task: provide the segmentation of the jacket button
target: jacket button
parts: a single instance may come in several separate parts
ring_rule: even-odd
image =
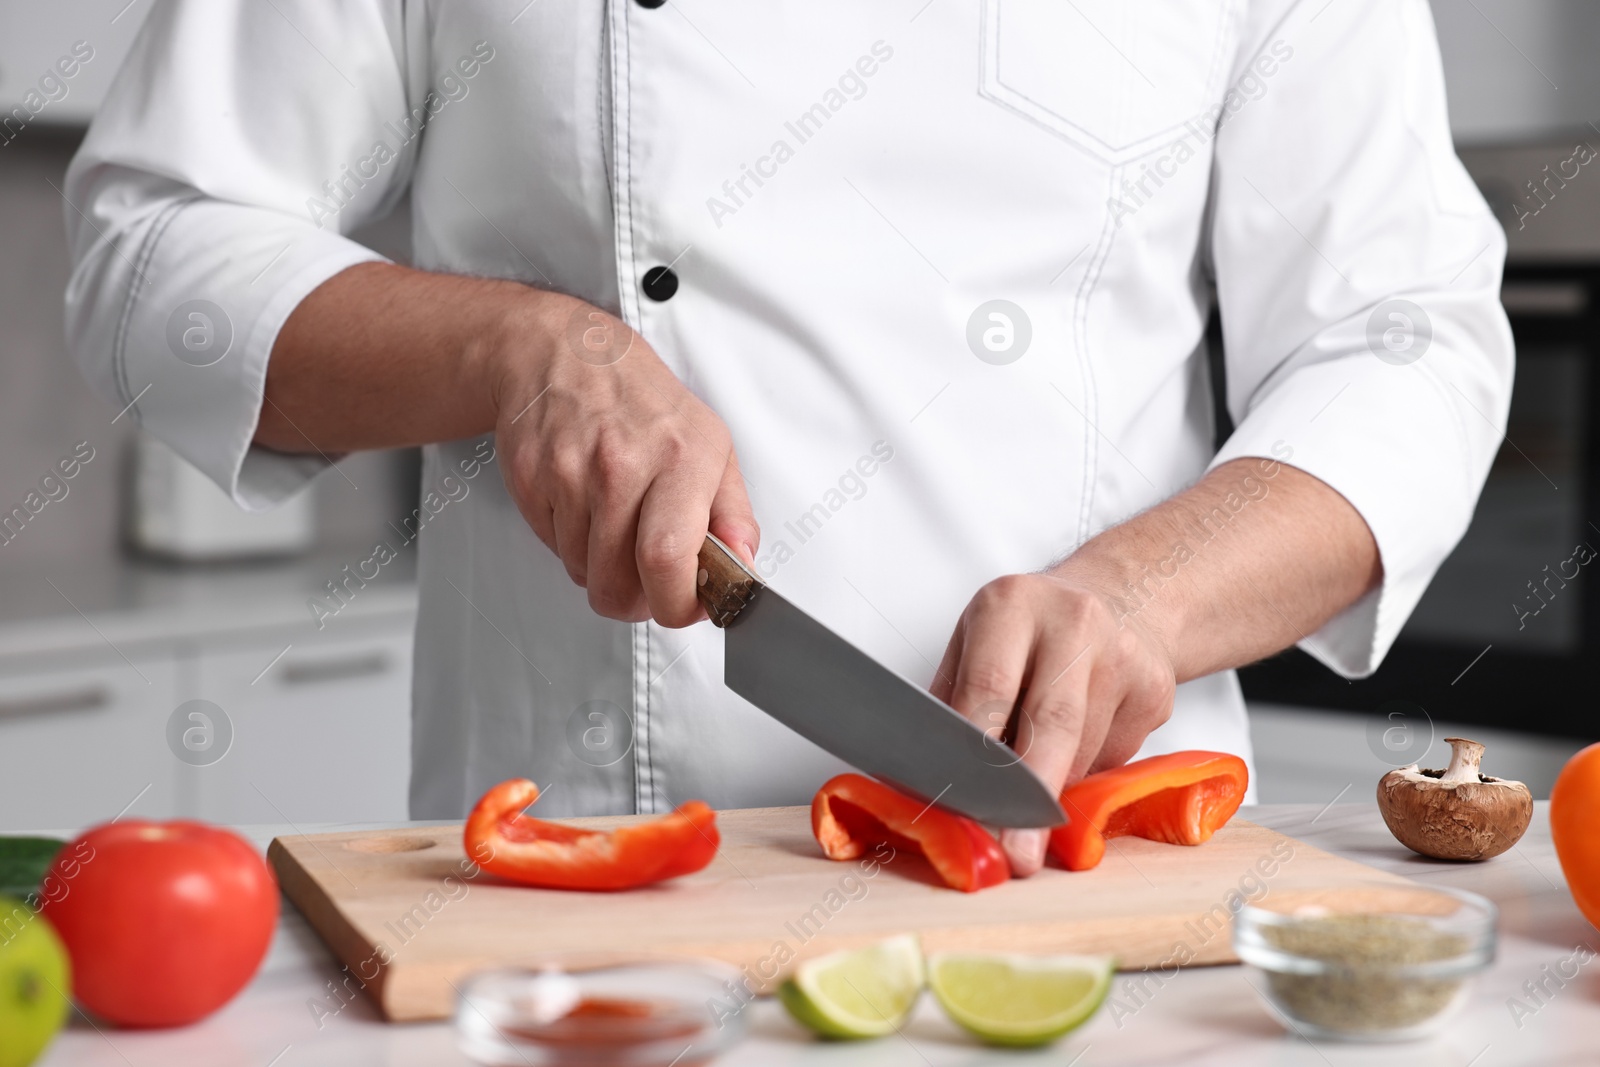
[[[666,0],[637,0],[637,3],[644,8],[653,9],[663,6]]]
[[[654,301],[661,302],[668,300],[676,293],[679,283],[678,277],[669,267],[657,266],[648,270],[643,276],[642,287],[645,296]]]

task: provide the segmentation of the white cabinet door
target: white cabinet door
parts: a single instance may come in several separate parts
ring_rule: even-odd
[[[175,778],[179,765],[166,744],[167,721],[174,708],[175,666],[169,659],[125,661],[114,659],[71,669],[0,674],[0,830],[71,829],[110,820],[122,813],[163,819],[175,814]]]
[[[263,673],[263,669],[285,646],[276,643],[239,651],[201,651],[193,678],[179,686],[183,698],[204,700],[215,706],[194,705],[194,765],[179,766],[180,807],[194,817],[227,824],[399,821],[407,818],[410,740],[411,631],[407,619],[391,628],[361,636],[295,644]],[[221,733],[232,732],[224,755],[215,758]]]

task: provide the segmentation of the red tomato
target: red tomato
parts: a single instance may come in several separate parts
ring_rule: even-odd
[[[53,887],[43,908],[67,947],[73,967],[75,998],[84,1009],[109,1022],[134,1027],[178,1026],[198,1020],[225,1004],[251,979],[269,947],[278,915],[278,891],[272,872],[250,844],[231,832],[191,821],[159,823],[131,819],[91,829],[61,851],[44,883]]]

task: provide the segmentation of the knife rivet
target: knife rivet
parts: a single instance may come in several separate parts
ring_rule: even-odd
[[[697,573],[697,584],[703,586],[707,584],[709,579],[708,571],[704,568],[700,568]]]

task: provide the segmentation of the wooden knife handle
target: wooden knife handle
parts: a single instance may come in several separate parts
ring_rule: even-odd
[[[759,578],[752,572],[716,537],[708,534],[698,555],[697,594],[713,624],[720,628],[728,626],[749,603],[763,585]]]

